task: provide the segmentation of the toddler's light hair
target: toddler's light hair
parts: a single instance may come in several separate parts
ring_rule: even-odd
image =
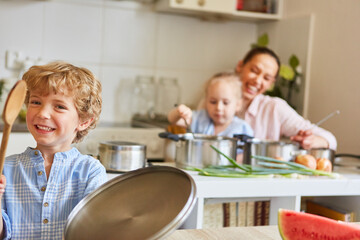
[[[223,81],[233,86],[233,89],[238,100],[242,98],[241,85],[241,83],[239,75],[234,72],[227,72],[223,71],[225,72],[220,72],[215,74],[209,79],[207,81],[204,88],[205,90],[205,96],[207,96],[208,88],[213,84],[220,81]]]
[[[76,136],[73,141],[73,143],[79,142],[88,134],[89,130],[95,128],[100,116],[102,105],[101,91],[102,87],[98,79],[94,76],[90,70],[81,67],[77,67],[66,62],[56,61],[44,65],[32,66],[23,76],[23,80],[25,80],[27,84],[27,92],[25,100],[26,107],[27,105],[28,107],[30,94],[32,92],[46,96],[51,93],[71,94],[73,97],[75,106],[78,114],[81,121],[85,121],[93,118],[93,121],[88,128],[82,131],[78,131]]]

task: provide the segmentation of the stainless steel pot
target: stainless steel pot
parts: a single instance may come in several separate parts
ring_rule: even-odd
[[[237,139],[233,138],[200,134],[184,133],[186,134],[173,134],[166,132],[158,134],[161,137],[170,139],[176,142],[175,160],[176,166],[182,168],[193,167],[202,168],[206,167],[210,165],[229,165],[230,163],[225,157],[221,156],[214,150],[210,147],[211,145],[217,148],[226,155],[234,159],[236,158],[237,143]]]
[[[104,142],[100,142],[99,147],[99,157],[100,161],[105,167],[108,171],[125,172],[133,170],[140,168],[145,167],[146,159],[146,146],[141,144],[131,142],[113,141],[108,141]]]
[[[329,159],[332,163],[332,164],[334,163],[335,155],[335,151],[331,149],[323,148],[315,148],[307,150],[307,153],[315,157],[316,159],[321,158],[325,158]]]
[[[219,149],[226,155],[236,160],[237,147],[243,149],[243,163],[245,164],[256,165],[257,160],[251,157],[252,155],[267,156],[265,157],[279,158],[285,161],[294,161],[297,155],[302,154],[308,154],[312,155],[316,158],[328,158],[333,164],[335,156],[335,152],[330,149],[321,148],[305,150],[300,148],[298,143],[288,140],[275,141],[271,140],[262,140],[244,135],[234,135],[234,138],[214,136],[199,134],[195,134],[195,139],[192,133],[181,134],[161,133],[158,136],[174,140],[176,145],[175,158],[176,166],[183,168],[190,167],[197,167],[202,168],[211,165],[229,165],[229,161],[215,152],[209,145],[212,145]]]
[[[250,156],[254,155],[265,156],[275,158],[279,158],[285,161],[293,161],[297,152],[299,151],[299,145],[291,141],[284,141],[262,140],[254,138],[250,138],[242,141],[243,145],[243,163],[246,164],[256,165],[256,160]]]
[[[349,153],[338,153],[340,154],[335,154],[334,164],[333,165],[334,169],[335,169],[339,170],[343,168],[350,169],[358,171],[360,168],[360,155],[353,154]]]

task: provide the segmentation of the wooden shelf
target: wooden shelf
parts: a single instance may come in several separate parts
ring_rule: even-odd
[[[202,18],[206,17],[216,19],[226,19],[248,21],[263,21],[280,20],[282,17],[282,10],[283,0],[274,0],[275,8],[275,13],[267,13],[255,12],[240,10],[236,10],[236,4],[237,0],[171,0],[158,0],[155,5],[155,9],[160,12],[179,14],[188,15],[194,16]]]

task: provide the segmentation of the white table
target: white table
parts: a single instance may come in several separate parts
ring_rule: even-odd
[[[347,208],[352,209],[358,217],[360,210],[360,205],[358,204],[360,200],[360,175],[356,174],[343,174],[341,179],[332,179],[325,177],[310,177],[303,179],[273,178],[224,178],[200,176],[195,172],[187,172],[194,178],[197,188],[197,203],[192,213],[184,225],[185,228],[202,228],[203,207],[205,199],[211,199],[225,202],[237,199],[250,200],[270,200],[270,214],[269,219],[270,225],[277,225],[277,213],[279,208],[285,208],[300,211],[301,197],[307,196],[320,197],[329,197],[324,199],[326,201],[336,205],[341,205],[345,204]]]
[[[185,171],[192,176],[195,181],[197,190],[197,202],[192,212],[182,227],[189,229],[198,229],[202,228],[203,212],[205,200],[224,202],[238,200],[256,200],[260,201],[265,200],[270,200],[270,212],[269,221],[270,225],[277,225],[277,213],[279,208],[290,209],[300,211],[301,197],[307,196],[320,197],[327,197],[321,199],[336,205],[346,205],[346,207],[354,211],[357,217],[356,221],[360,221],[360,187],[360,176],[357,172],[342,174],[342,178],[332,179],[325,177],[310,177],[303,179],[275,178],[226,178],[199,176],[197,172]],[[109,178],[116,176],[113,174],[109,174]]]
[[[258,226],[256,227],[230,227],[222,228],[200,229],[183,229],[175,231],[166,238],[166,240],[200,240],[198,239],[215,240],[221,239],[226,240],[236,240],[240,239],[253,240],[282,240],[277,226]]]

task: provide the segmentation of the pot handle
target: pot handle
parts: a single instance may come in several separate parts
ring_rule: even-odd
[[[253,139],[254,137],[244,134],[234,134],[233,137],[236,138],[236,139],[242,141],[240,142],[245,142],[249,139]]]
[[[338,153],[340,154],[335,154],[335,158],[340,157],[347,157],[356,158],[360,159],[360,155],[350,154],[342,153]]]
[[[244,148],[245,143],[248,139],[252,139],[253,137],[250,136],[245,134],[234,134],[233,137],[234,138],[238,141],[237,148],[244,150],[245,150],[245,146]]]
[[[173,134],[169,132],[162,132],[157,135],[161,138],[165,138],[170,139],[175,141],[179,141],[180,137],[176,134]]]

